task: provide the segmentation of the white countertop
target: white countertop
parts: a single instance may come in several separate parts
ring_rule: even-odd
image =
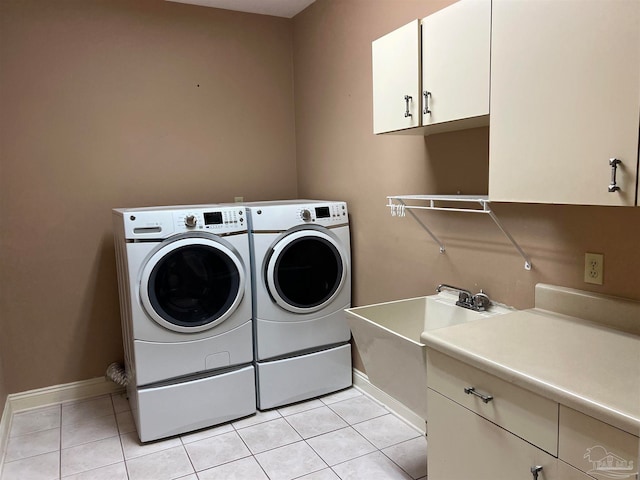
[[[624,332],[573,317],[537,308],[520,311],[423,333],[421,337],[425,345],[501,378],[640,437],[640,336]]]

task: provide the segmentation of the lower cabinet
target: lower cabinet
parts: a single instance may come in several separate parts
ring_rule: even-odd
[[[537,473],[538,480],[567,479],[557,474],[557,459],[545,452],[429,388],[427,397],[428,419],[428,480],[457,480],[461,479],[478,480],[528,480],[536,478],[534,471],[542,467]]]
[[[628,480],[639,480],[638,471],[640,439],[637,435],[608,424],[527,390],[432,349],[427,349],[427,382],[428,480],[586,480],[614,478]]]

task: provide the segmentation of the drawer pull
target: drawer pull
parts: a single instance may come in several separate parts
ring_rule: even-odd
[[[538,480],[539,472],[540,472],[544,469],[543,468],[542,466],[534,466],[530,468],[531,475],[532,473],[533,480]]]
[[[465,387],[464,389],[464,393],[474,395],[478,397],[486,404],[493,400],[493,397],[490,395],[481,394],[475,390],[475,387]]]

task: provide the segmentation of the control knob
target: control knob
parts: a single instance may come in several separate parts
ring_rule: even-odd
[[[310,221],[311,219],[311,212],[307,209],[303,209],[301,213],[301,218],[306,222]]]
[[[185,221],[184,221],[186,226],[191,228],[196,226],[197,222],[197,217],[194,215],[190,214],[185,217]]]

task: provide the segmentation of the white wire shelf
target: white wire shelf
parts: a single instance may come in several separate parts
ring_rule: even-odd
[[[423,228],[439,246],[441,254],[445,252],[445,246],[425,224],[412,210],[430,210],[454,212],[477,213],[488,214],[501,231],[509,240],[521,256],[525,261],[525,270],[531,270],[532,266],[531,260],[518,244],[512,236],[504,227],[490,207],[490,201],[487,196],[455,195],[398,195],[398,196],[387,196],[387,206],[391,211],[391,215],[403,217],[408,212]],[[462,206],[451,206],[454,204]],[[421,202],[418,204],[413,204],[416,202]]]

